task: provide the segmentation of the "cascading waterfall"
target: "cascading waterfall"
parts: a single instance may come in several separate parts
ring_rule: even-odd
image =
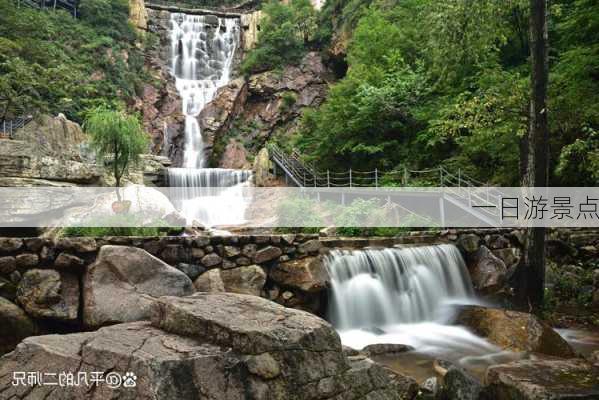
[[[239,20],[234,18],[220,18],[213,16],[189,15],[174,12],[171,16],[171,71],[176,79],[176,87],[182,99],[182,111],[185,116],[185,142],[183,168],[203,168],[206,163],[201,130],[197,118],[205,106],[213,99],[217,89],[229,82],[233,60],[239,39]]]
[[[408,248],[372,249],[357,251],[332,251],[327,260],[327,267],[332,283],[328,314],[329,319],[339,333],[343,343],[353,348],[360,349],[370,344],[383,343],[405,344],[414,347],[417,351],[458,361],[500,355],[500,349],[462,327],[449,325],[455,304],[471,304],[476,303],[470,279],[464,262],[458,249],[452,245],[440,245]]]
[[[170,168],[168,174],[169,185],[176,188],[175,206],[184,214],[189,222],[198,221],[207,226],[234,224],[242,222],[247,204],[240,192],[242,186],[246,185],[251,177],[250,171],[226,169],[206,169],[206,158],[201,129],[197,118],[206,105],[213,99],[218,89],[229,82],[234,57],[239,41],[240,29],[239,18],[221,18],[209,15],[192,15],[173,13],[171,17],[171,72],[175,76],[177,89],[182,99],[182,111],[185,116],[185,140],[182,168]]]

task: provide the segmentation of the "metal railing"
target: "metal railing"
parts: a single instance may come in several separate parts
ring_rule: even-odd
[[[28,115],[26,116],[19,117],[12,120],[6,120],[0,121],[0,138],[14,139],[15,134],[17,130],[22,128],[34,119],[32,115]]]
[[[269,153],[272,159],[298,186],[307,187],[379,187],[383,186],[383,182],[395,182],[403,186],[407,186],[419,179],[425,179],[429,181],[434,181],[439,174],[439,169],[437,168],[422,170],[412,170],[405,168],[400,170],[382,171],[375,169],[371,171],[363,171],[352,169],[343,172],[329,171],[318,171],[314,164],[303,162],[299,153],[295,150],[287,154],[275,145],[269,145]]]
[[[24,6],[32,8],[50,10],[54,10],[58,8],[67,10],[68,12],[76,18],[78,11],[78,0],[14,0],[18,7]]]
[[[438,187],[444,188],[444,195],[448,200],[461,207],[470,209],[485,217],[496,218],[501,208],[502,194],[499,190],[491,188],[486,184],[464,175],[459,168],[457,173],[450,172],[443,165],[433,169],[415,170],[404,168],[400,170],[382,171],[377,169],[370,171],[362,171],[351,169],[342,172],[324,171],[318,171],[313,164],[302,162],[300,154],[295,150],[288,154],[275,145],[269,145],[268,150],[272,161],[299,187],[363,187],[378,188],[389,185],[396,186],[432,186],[436,183]]]

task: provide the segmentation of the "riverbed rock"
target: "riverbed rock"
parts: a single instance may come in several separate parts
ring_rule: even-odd
[[[222,259],[218,254],[214,253],[210,253],[201,258],[201,262],[204,266],[208,268],[216,266],[222,262]]]
[[[217,269],[213,269],[204,273],[197,278],[194,283],[195,288],[200,292],[216,293],[225,292],[237,293],[260,296],[262,290],[266,281],[266,274],[263,269],[256,265],[249,265],[225,270]]]
[[[72,269],[76,269],[81,267],[84,265],[84,261],[80,258],[74,255],[62,252],[64,253],[60,253],[54,262],[54,267],[60,270]]]
[[[268,246],[264,248],[259,250],[254,254],[253,259],[254,263],[259,264],[279,258],[283,254],[280,248],[272,246]]]
[[[266,274],[262,268],[256,265],[249,265],[220,271],[220,275],[224,285],[225,291],[229,292],[259,296],[263,288],[266,281]]]
[[[188,400],[202,398],[217,400],[244,399],[268,400],[273,399],[307,400],[326,399],[376,400],[399,399],[409,388],[395,375],[366,358],[348,359],[343,355],[338,335],[327,322],[311,314],[285,308],[255,296],[228,294],[196,294],[189,297],[163,297],[153,306],[152,323],[144,321],[114,325],[91,332],[63,335],[27,337],[14,351],[0,359],[0,384],[2,398],[35,399],[44,398],[67,399],[89,399],[90,387],[85,385],[60,388],[41,386],[12,385],[13,371],[61,371],[74,373],[95,371],[123,375],[128,371],[136,375],[135,388],[125,384],[112,388],[105,384],[93,388],[93,398],[130,399],[134,398],[162,400],[173,399]]]
[[[201,292],[216,293],[225,291],[224,284],[221,277],[219,269],[213,269],[205,272],[198,277],[194,282],[194,286],[197,291]]]
[[[477,306],[462,306],[456,320],[457,324],[466,326],[476,334],[486,338],[491,342],[507,350],[519,352],[532,352],[561,357],[574,357],[574,352],[567,342],[554,330],[548,325],[532,314],[507,310]]]
[[[101,248],[94,264],[90,266],[84,276],[83,305],[83,321],[86,326],[95,327],[110,323],[143,320],[149,318],[150,306],[155,297],[167,295],[183,296],[193,293],[193,283],[187,275],[141,249],[130,247],[109,245]]]
[[[487,398],[497,400],[543,400],[548,399],[555,400],[564,399],[590,400],[599,398],[599,367],[592,365],[581,359],[561,359],[550,357],[542,357],[533,359],[516,361],[511,363],[492,366],[487,369],[485,380],[488,386],[485,390]]]
[[[318,292],[326,289],[327,283],[330,279],[323,262],[322,256],[316,256],[314,257],[309,257],[282,262],[272,268],[270,272],[270,278],[280,285],[297,289],[307,292]]]
[[[59,273],[58,271],[46,269],[33,269],[25,272],[18,286],[17,293],[17,301],[29,315],[39,318],[44,318],[62,320],[76,320],[78,316],[80,293],[79,281],[76,275],[65,273]]]
[[[0,297],[2,297],[7,299],[13,302],[16,298],[17,287],[15,283],[10,280],[0,276]]]
[[[383,355],[387,355],[408,352],[414,350],[412,346],[401,344],[372,344],[365,347],[360,351],[370,357],[374,356]]]
[[[39,258],[37,254],[29,253],[22,253],[24,254],[20,254],[15,257],[17,267],[21,269],[32,268],[38,266],[39,260]]]
[[[205,273],[205,268],[200,265],[194,264],[182,263],[176,264],[176,268],[184,273],[193,281],[199,277],[204,271]]]
[[[443,378],[443,384],[441,390],[441,398],[445,400],[480,400],[480,396],[484,386],[475,378],[461,368],[450,366]]]
[[[6,256],[4,257],[0,257],[0,274],[4,275],[8,275],[14,271],[15,271],[17,266],[15,257],[10,256]]]
[[[0,254],[5,253],[9,253],[17,250],[20,249],[23,244],[22,240],[20,239],[14,238],[10,238],[2,237],[4,238],[0,238]]]
[[[34,321],[19,307],[5,298],[0,297],[0,356],[13,350],[16,345],[22,340],[27,337],[37,334],[37,327]]]
[[[479,236],[475,234],[466,234],[459,236],[457,243],[458,247],[460,247],[466,254],[475,253],[479,249],[479,245],[481,240]]]
[[[468,267],[474,288],[479,292],[484,295],[495,293],[501,290],[507,278],[507,268],[504,262],[496,256],[485,246],[480,246],[478,250],[467,258],[468,263]]]

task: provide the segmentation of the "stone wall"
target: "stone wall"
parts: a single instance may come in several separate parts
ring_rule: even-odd
[[[125,265],[124,275],[139,275],[152,268],[171,274],[175,273],[194,286],[193,290],[215,292],[223,291],[258,295],[288,307],[303,309],[322,316],[326,307],[328,279],[322,260],[330,248],[358,249],[369,247],[397,247],[446,243],[455,243],[462,252],[475,288],[479,294],[493,298],[511,296],[511,281],[521,256],[525,237],[522,230],[476,229],[415,232],[392,238],[346,238],[296,234],[174,237],[122,237],[45,239],[41,238],[0,238],[0,304],[0,321],[6,305],[11,313],[20,313],[25,327],[36,326],[51,332],[57,329],[78,330],[84,325],[84,292],[88,289],[90,269],[99,262],[98,253],[103,246],[112,245],[120,246],[112,257]],[[587,230],[562,230],[550,232],[547,252],[561,267],[574,261],[597,259],[599,232]],[[118,276],[108,283],[117,287],[134,286],[128,276]],[[589,289],[599,293],[599,282]],[[154,274],[146,273],[145,279],[152,279]],[[104,265],[111,264],[104,259]]]

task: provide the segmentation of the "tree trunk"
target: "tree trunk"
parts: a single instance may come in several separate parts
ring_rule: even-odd
[[[526,159],[523,164],[526,168],[522,180],[523,186],[538,187],[546,187],[548,183],[548,156],[549,152],[548,139],[548,126],[546,102],[548,79],[548,41],[547,18],[547,0],[530,0],[530,41],[531,63],[531,95],[528,138],[525,152]],[[518,299],[533,308],[537,308],[543,304],[545,272],[545,228],[529,228],[527,234],[527,240],[525,245]]]

